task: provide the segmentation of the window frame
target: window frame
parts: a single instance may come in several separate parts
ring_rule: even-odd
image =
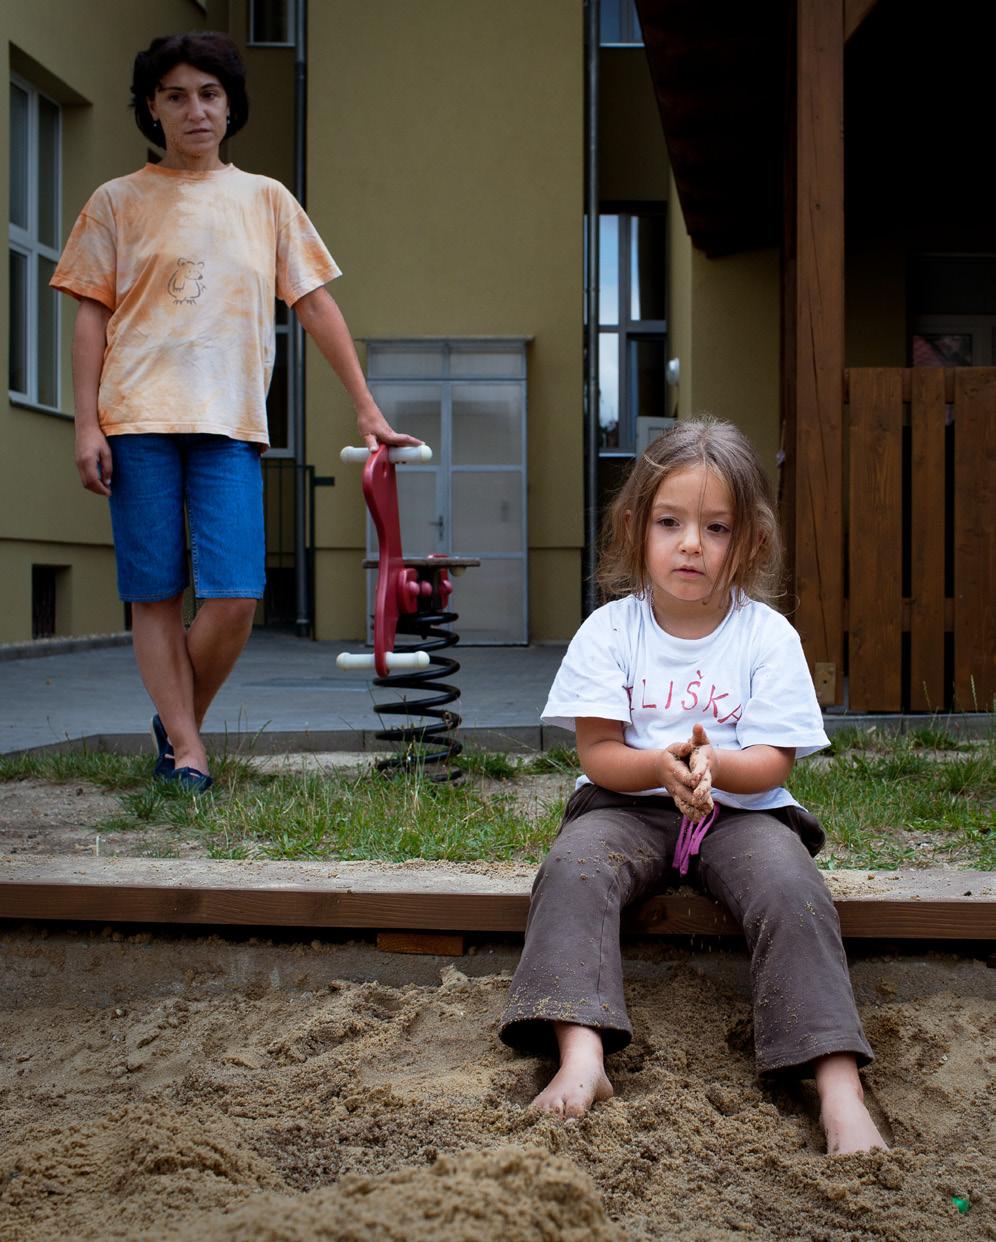
[[[668,337],[668,319],[632,319],[632,223],[635,217],[657,216],[666,221],[666,204],[627,203],[623,204],[601,204],[599,219],[612,216],[618,220],[617,246],[618,304],[616,323],[598,322],[598,336],[600,345],[603,336],[617,338],[618,396],[618,446],[599,446],[599,457],[631,457],[635,455],[638,437],[637,392],[634,377],[635,344],[640,341],[659,340],[666,350]],[[665,283],[668,274],[665,266]]]
[[[606,5],[603,0],[600,16],[599,42],[601,47],[644,47],[644,38],[635,0],[615,0],[614,6]],[[613,7],[613,15],[618,18],[617,27],[618,39],[604,37],[606,17],[610,7]]]
[[[28,96],[26,175],[27,179],[26,215],[28,228],[15,224],[8,208],[8,255],[17,254],[25,258],[27,267],[25,319],[27,391],[11,388],[11,359],[8,359],[8,397],[15,404],[27,405],[49,413],[61,413],[62,378],[61,371],[61,312],[57,301],[52,312],[55,403],[39,400],[38,368],[39,348],[39,316],[38,259],[43,258],[57,265],[62,250],[58,243],[62,226],[62,150],[63,122],[62,107],[57,100],[17,73],[10,72],[8,82]],[[56,124],[54,159],[53,217],[57,233],[57,243],[54,247],[41,241],[39,231],[38,173],[39,165],[39,99],[44,100],[55,109]],[[8,310],[13,320],[13,308],[8,302]]]
[[[298,0],[287,0],[287,41],[258,41],[253,38],[257,5],[266,1],[264,0],[249,0],[247,11],[248,28],[247,33],[247,47],[260,48],[295,48],[295,7]]]

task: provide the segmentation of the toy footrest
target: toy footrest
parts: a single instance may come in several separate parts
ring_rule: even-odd
[[[429,654],[423,650],[414,652],[387,652],[385,658],[388,669],[402,670],[423,669],[428,668],[431,662]],[[375,669],[375,655],[371,653],[348,653],[344,652],[339,654],[336,661],[337,667],[344,670],[357,669]]]
[[[479,558],[452,556],[432,556],[430,557],[404,557],[401,562],[405,568],[413,568],[421,570],[451,570],[458,573],[467,568],[480,566],[481,562]],[[379,560],[365,559],[361,566],[366,569],[376,569],[379,565]]]

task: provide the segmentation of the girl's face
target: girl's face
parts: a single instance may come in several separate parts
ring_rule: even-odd
[[[180,166],[201,166],[219,163],[218,148],[226,133],[228,118],[228,99],[221,83],[215,76],[182,62],[165,74],[148,103],[150,115],[162,125],[167,152],[166,165],[178,160]]]
[[[707,466],[695,465],[676,470],[661,481],[651,506],[645,541],[645,565],[652,590],[654,613],[663,628],[677,631],[699,621],[718,624],[729,607],[728,595],[716,591],[730,549],[734,518],[733,500],[728,485]],[[703,635],[714,627],[711,623]]]

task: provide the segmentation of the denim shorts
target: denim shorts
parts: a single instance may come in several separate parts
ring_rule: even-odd
[[[110,504],[120,598],[127,602],[152,602],[170,599],[182,593],[188,585],[187,528],[196,598],[262,598],[265,580],[265,544],[260,445],[213,434],[120,434],[109,437],[112,459]]]

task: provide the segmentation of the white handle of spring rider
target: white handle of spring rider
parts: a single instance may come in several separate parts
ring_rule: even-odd
[[[412,669],[423,669],[429,667],[431,661],[428,653],[423,651],[408,653],[391,652],[386,654],[386,662],[389,669],[405,670]],[[375,669],[375,658],[373,654],[343,652],[338,655],[336,663],[340,669]]]
[[[431,448],[427,445],[423,444],[418,446],[398,447],[389,448],[388,460],[393,463],[423,463],[431,461],[433,456]],[[347,446],[340,451],[340,459],[345,463],[365,463],[372,451],[366,447],[359,447]]]

